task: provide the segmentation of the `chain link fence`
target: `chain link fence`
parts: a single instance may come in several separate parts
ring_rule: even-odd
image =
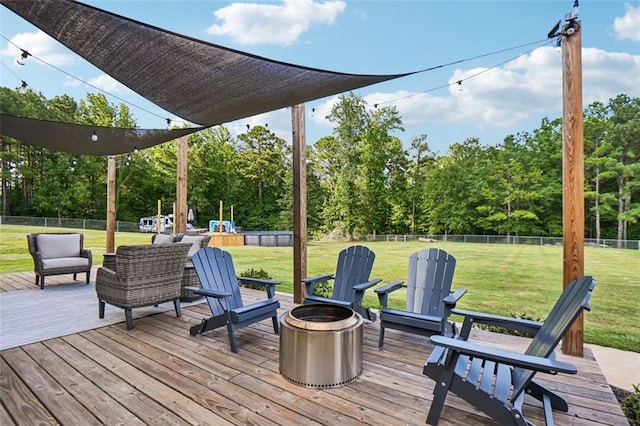
[[[356,237],[351,241],[374,242],[397,242],[420,241],[430,242],[441,241],[471,243],[496,244],[554,245],[561,246],[563,242],[563,237],[512,236],[498,235],[417,235],[394,234],[390,235],[369,235]],[[106,230],[106,220],[101,220],[15,216],[0,216],[0,225],[5,224],[31,226],[102,230]],[[289,246],[293,244],[293,234],[289,231],[266,231],[262,232],[245,232],[245,241],[247,235],[254,239],[247,245]],[[607,248],[640,249],[640,240],[596,239],[585,238],[585,246]],[[115,232],[139,232],[139,223],[116,221]],[[322,239],[309,237],[309,240]]]

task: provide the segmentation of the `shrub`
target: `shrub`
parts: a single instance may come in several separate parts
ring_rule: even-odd
[[[623,411],[627,417],[631,426],[640,426],[640,384],[634,384],[633,386],[634,392],[627,397],[623,402],[621,406]]]
[[[272,279],[269,273],[263,269],[257,270],[252,268],[245,271],[240,274],[241,277],[253,278],[266,279]],[[255,285],[249,284],[243,284],[241,283],[238,285],[257,290],[264,290],[264,286]]]
[[[474,324],[474,327],[484,330],[499,333],[531,338],[535,336],[531,333],[523,332],[502,327],[486,325],[487,324]],[[544,320],[535,318],[525,313],[520,314],[509,314],[514,318],[540,322]]]

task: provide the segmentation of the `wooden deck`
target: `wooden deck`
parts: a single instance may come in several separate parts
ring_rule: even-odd
[[[422,374],[422,366],[432,347],[425,339],[389,330],[386,334],[384,351],[377,348],[378,324],[364,324],[363,374],[353,383],[339,388],[318,390],[299,387],[282,378],[278,370],[279,337],[273,334],[270,319],[237,332],[239,353],[230,352],[226,330],[216,330],[201,336],[189,336],[188,328],[211,314],[207,304],[184,307],[181,319],[171,311],[135,320],[135,330],[127,331],[124,322],[6,350],[0,352],[0,425],[54,424],[70,425],[113,424],[293,425],[310,424],[338,425],[424,425],[434,382]],[[537,379],[566,398],[570,407],[569,413],[555,413],[556,425],[627,425],[627,421],[591,352],[587,348],[585,359],[558,355],[558,359],[577,364],[579,374],[558,376],[536,375]],[[441,425],[493,424],[489,419],[450,393],[443,412]],[[29,288],[39,291],[32,273],[0,274],[0,291]],[[527,339],[479,331],[473,333],[473,338],[490,344],[517,349],[527,345]],[[542,410],[536,401],[530,400],[524,413],[537,424],[543,424]],[[294,306],[290,295],[278,294],[284,312]],[[59,285],[70,280],[70,276],[47,277],[47,285]],[[245,300],[250,301],[262,297],[259,292],[242,289]],[[46,312],[33,312],[28,315],[46,315]]]

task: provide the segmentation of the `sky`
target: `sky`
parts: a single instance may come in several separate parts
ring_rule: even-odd
[[[317,0],[229,1],[211,0],[85,0],[87,4],[136,20],[201,40],[283,62],[340,72],[362,74],[391,74],[433,69],[410,76],[358,89],[352,93],[363,98],[369,107],[396,106],[405,130],[394,133],[408,149],[412,139],[424,135],[432,151],[444,155],[451,144],[477,137],[483,145],[498,145],[508,135],[537,130],[543,118],[555,119],[562,116],[562,79],[561,48],[546,36],[555,24],[573,10],[573,0],[471,0],[465,1]],[[105,74],[6,8],[0,6],[0,85],[16,89],[23,82],[47,98],[67,94],[79,101],[89,92],[103,93],[112,104],[126,103],[140,128],[164,128],[168,117],[178,124],[180,119],[154,105]],[[604,103],[622,93],[640,98],[640,1],[597,1],[581,0],[577,14],[582,24],[583,108],[595,101]],[[338,99],[338,95],[306,102],[306,137],[308,145],[333,133],[333,124],[325,119]],[[224,124],[235,135],[245,132],[247,125],[265,125],[279,137],[291,142],[291,109],[287,108]],[[18,64],[20,49],[27,50],[32,56]]]

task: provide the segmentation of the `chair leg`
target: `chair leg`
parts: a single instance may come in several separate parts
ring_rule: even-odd
[[[383,347],[384,336],[385,332],[385,328],[381,326],[380,327],[379,340],[378,347],[381,348]]]
[[[77,273],[73,273],[73,280],[76,281],[77,279]]]
[[[130,330],[134,328],[133,324],[132,311],[131,309],[125,309],[125,316],[127,325],[127,329]]]
[[[178,317],[181,317],[181,310],[180,299],[178,298],[173,300],[177,318]]]
[[[279,326],[278,319],[277,315],[272,317],[272,321],[274,330],[274,332],[276,335],[279,334]]]
[[[102,319],[104,318],[105,312],[105,303],[106,302],[99,300],[99,318]]]
[[[452,359],[445,362],[448,367],[446,369],[443,365],[442,371],[438,380],[435,384],[433,400],[428,414],[426,423],[428,424],[437,425],[452,381],[458,357],[457,354],[451,357]]]
[[[87,271],[86,274],[86,283],[89,284],[90,282],[90,271]]]
[[[38,286],[40,281],[40,277],[37,273],[35,276],[35,285]]]
[[[45,282],[45,278],[44,276],[40,276],[40,288],[43,289],[44,289]]]
[[[230,345],[232,352],[237,353],[238,351],[234,334],[234,331],[232,326],[230,322],[227,323],[227,328],[229,337]]]

